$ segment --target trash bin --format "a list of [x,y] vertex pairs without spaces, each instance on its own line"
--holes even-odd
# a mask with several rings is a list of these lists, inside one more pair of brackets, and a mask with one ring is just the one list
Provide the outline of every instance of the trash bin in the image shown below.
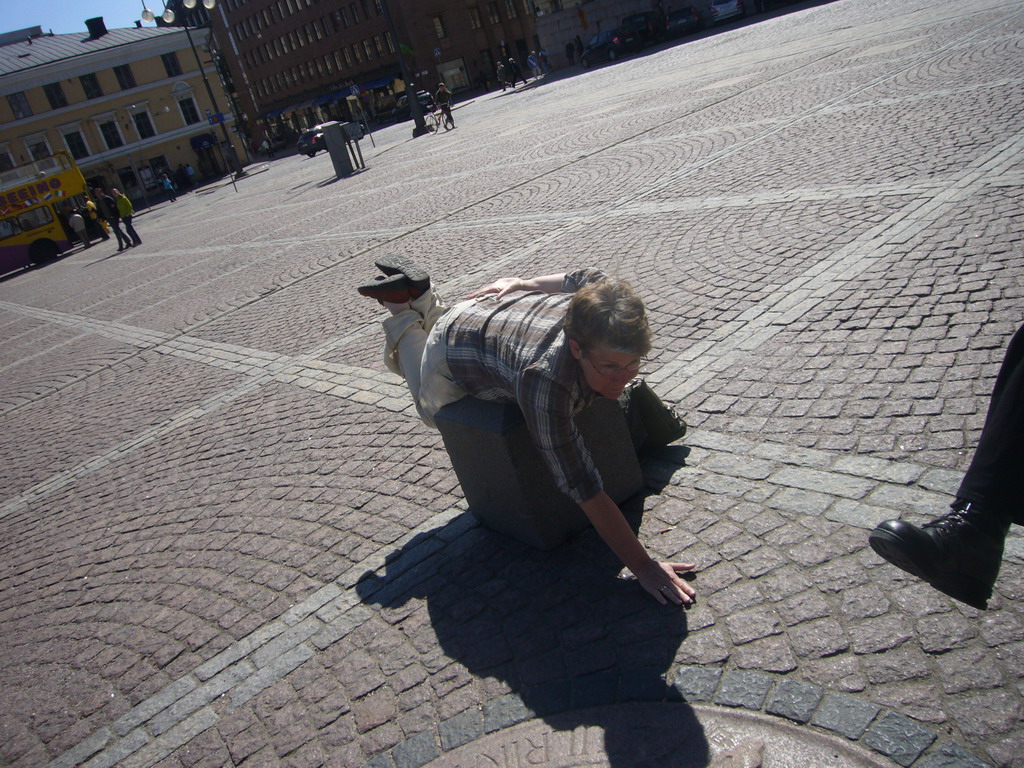
[[341,177],[351,175],[354,169],[347,145],[347,137],[344,125],[336,121],[322,124],[323,133],[332,162],[337,176]]

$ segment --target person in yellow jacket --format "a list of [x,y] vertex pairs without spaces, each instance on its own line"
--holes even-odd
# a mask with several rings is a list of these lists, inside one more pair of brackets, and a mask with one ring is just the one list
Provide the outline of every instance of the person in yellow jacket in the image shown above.
[[117,189],[111,190],[120,217],[124,224],[126,236],[131,239],[130,246],[140,246],[142,242],[132,224],[132,219],[134,215],[134,209],[130,199]]

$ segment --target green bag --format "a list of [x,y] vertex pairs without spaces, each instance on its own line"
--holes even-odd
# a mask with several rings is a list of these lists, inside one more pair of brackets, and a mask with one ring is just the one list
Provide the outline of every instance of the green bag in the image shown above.
[[620,399],[635,446],[638,450],[663,447],[683,437],[687,429],[686,423],[674,408],[664,403],[643,379],[637,378],[628,385]]

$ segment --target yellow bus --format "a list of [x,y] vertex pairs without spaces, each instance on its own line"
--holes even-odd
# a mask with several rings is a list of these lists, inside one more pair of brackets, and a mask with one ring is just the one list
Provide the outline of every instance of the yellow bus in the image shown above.
[[54,155],[0,172],[0,274],[5,274],[13,270],[49,261],[71,248],[71,234],[67,221],[67,214],[85,204],[87,196],[86,181],[68,151],[59,150]]

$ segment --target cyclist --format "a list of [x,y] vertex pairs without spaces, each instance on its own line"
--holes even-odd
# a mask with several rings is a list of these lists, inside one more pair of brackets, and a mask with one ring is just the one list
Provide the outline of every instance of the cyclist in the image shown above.
[[443,121],[447,130],[456,127],[451,113],[451,105],[452,95],[443,82],[439,86],[434,98],[441,111]]

